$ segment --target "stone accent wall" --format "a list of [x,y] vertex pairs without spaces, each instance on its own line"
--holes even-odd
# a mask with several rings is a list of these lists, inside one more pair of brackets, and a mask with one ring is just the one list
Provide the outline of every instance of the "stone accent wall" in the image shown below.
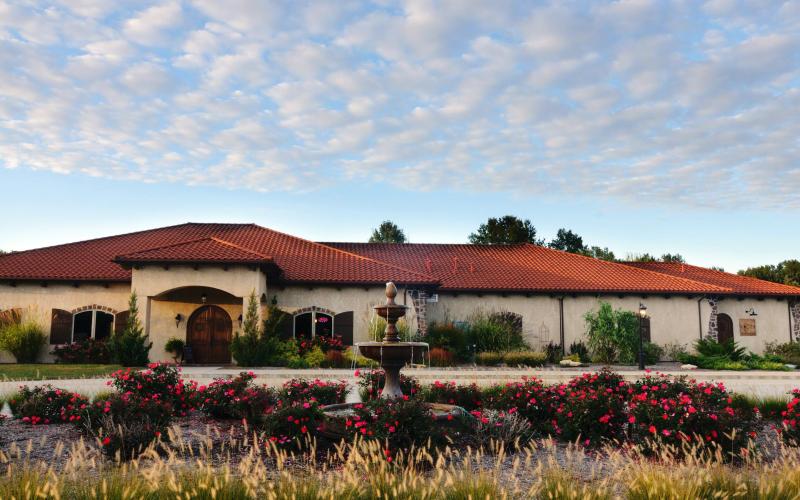
[[718,338],[718,310],[717,305],[718,301],[718,297],[710,297],[707,299],[711,309],[711,313],[709,319],[708,332],[707,330],[706,338],[711,339],[716,341]]
[[428,293],[422,290],[415,291],[412,291],[412,300],[417,322],[417,333],[422,337],[426,336],[428,327],[427,316],[427,305]]
[[796,301],[791,303],[790,304],[792,320],[792,335],[795,342],[800,342],[800,301]]

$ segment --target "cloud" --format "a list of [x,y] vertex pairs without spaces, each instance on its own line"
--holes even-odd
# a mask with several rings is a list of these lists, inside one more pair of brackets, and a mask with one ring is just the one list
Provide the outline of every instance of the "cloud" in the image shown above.
[[507,0],[402,0],[367,4],[355,1],[294,3],[248,0],[139,3],[81,0],[74,2],[15,4],[0,2],[0,166],[157,182],[218,185],[240,189],[301,191],[341,183],[390,183],[407,190],[495,191],[543,196],[606,197],[638,203],[710,207],[800,208],[800,126],[795,110],[800,109],[800,10],[793,2],[771,5],[717,0],[706,2],[631,0],[577,4]]

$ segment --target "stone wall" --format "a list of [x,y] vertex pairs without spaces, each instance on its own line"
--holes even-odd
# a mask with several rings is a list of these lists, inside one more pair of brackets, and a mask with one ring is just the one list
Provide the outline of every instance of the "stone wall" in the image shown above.
[[706,338],[716,341],[718,337],[719,330],[718,329],[718,303],[719,299],[716,297],[710,297],[707,299],[709,304],[711,312],[710,313],[708,325],[708,329],[706,333]]
[[792,337],[795,342],[800,342],[800,301],[795,301],[797,302],[790,303],[790,308],[792,320]]

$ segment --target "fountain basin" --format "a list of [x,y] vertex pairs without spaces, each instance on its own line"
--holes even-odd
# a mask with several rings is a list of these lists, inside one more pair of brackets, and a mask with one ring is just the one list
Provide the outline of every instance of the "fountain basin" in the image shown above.
[[401,367],[408,363],[413,363],[413,354],[423,352],[428,349],[428,344],[424,342],[360,342],[356,344],[361,354],[366,357],[382,364],[386,362],[394,364],[400,363]]

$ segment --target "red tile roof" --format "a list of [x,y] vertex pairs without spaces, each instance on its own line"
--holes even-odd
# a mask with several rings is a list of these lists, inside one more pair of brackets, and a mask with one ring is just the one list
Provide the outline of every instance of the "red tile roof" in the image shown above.
[[680,293],[721,293],[723,289],[712,285],[683,278],[679,278],[529,244],[509,245],[333,243],[324,244],[435,276],[442,282],[441,290],[458,291],[480,290],[541,292]]
[[[114,281],[130,281],[132,273],[113,261],[118,256],[166,254],[169,247],[181,250],[204,239],[215,238],[236,246],[252,258],[252,253],[271,257],[282,272],[282,278],[290,283],[351,284],[381,284],[391,279],[403,284],[434,285],[438,283],[435,278],[323,245],[252,224],[220,224],[189,223],[180,225],[13,253],[0,256],[0,279],[9,280]],[[219,245],[213,245],[215,254],[219,252]]]
[[725,288],[727,294],[744,295],[779,296],[800,296],[800,288],[719,271],[681,263],[645,262],[626,262],[625,264],[636,268],[649,270],[672,276],[680,277],[711,284]]
[[581,293],[747,294],[756,295],[800,296],[800,289],[679,264],[612,263],[532,245],[403,244],[317,243],[252,224],[215,224],[189,223],[180,225],[13,253],[0,256],[0,280],[73,281],[131,281],[130,263],[272,263],[280,269],[282,281],[286,283],[329,284],[379,284],[391,280],[407,285],[426,285],[448,291],[483,291]]
[[121,264],[152,263],[230,263],[261,264],[270,263],[274,260],[271,257],[214,237],[208,237],[201,239],[169,245],[127,254],[115,257],[114,261]]

